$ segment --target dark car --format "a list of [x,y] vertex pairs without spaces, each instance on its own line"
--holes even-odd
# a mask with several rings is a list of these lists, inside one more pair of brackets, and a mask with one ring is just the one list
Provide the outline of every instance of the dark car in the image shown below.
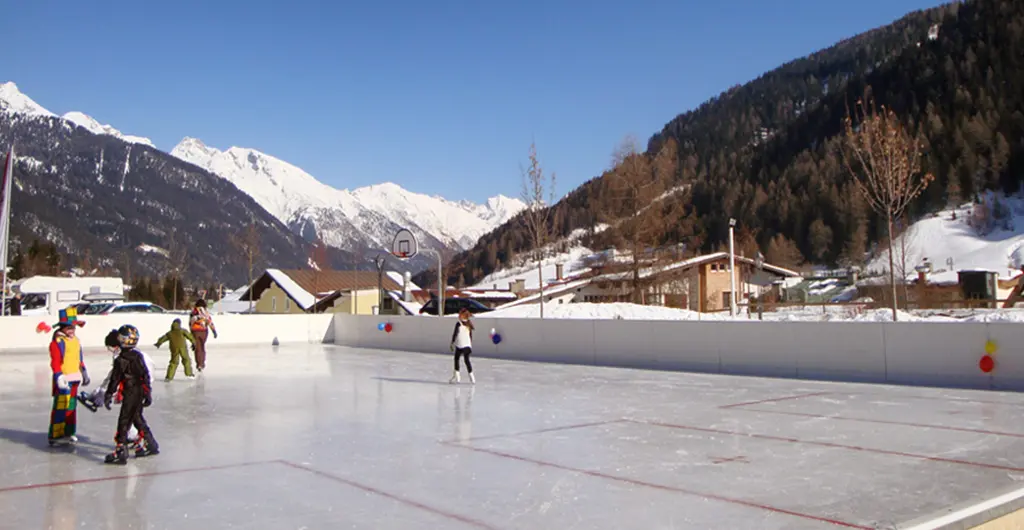
[[[463,308],[474,314],[483,313],[492,311],[494,310],[474,300],[465,298],[449,298],[445,300],[444,311],[445,315],[459,313]],[[437,299],[435,298],[427,302],[419,311],[420,314],[424,314],[437,315]]]

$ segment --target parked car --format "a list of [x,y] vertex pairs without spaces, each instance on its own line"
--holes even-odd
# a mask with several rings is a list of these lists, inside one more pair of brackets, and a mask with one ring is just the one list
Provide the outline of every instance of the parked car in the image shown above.
[[[444,305],[444,315],[457,314],[464,308],[473,314],[483,313],[493,311],[493,309],[486,306],[475,300],[466,298],[446,298]],[[419,311],[420,314],[424,314],[437,315],[437,298],[428,301]]]
[[79,314],[84,315],[102,315],[126,313],[164,313],[168,312],[162,307],[148,302],[100,302],[92,303],[83,310],[79,310]]

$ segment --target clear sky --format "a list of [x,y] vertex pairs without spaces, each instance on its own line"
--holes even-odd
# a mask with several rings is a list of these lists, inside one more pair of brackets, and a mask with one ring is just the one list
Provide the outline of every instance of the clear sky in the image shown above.
[[248,146],[296,164],[326,183],[345,189],[392,180],[413,191],[479,201],[498,193],[517,197],[529,145],[534,138],[544,167],[557,173],[559,196],[607,169],[612,150],[627,133],[643,143],[669,120],[731,86],[747,81],[781,64],[938,2],[934,0],[862,0],[856,3],[827,0],[616,1],[590,0],[445,1],[317,1],[302,0],[128,1],[15,0],[2,16],[4,51],[0,55],[0,81],[15,81],[22,91],[53,112],[81,111],[128,134],[147,136],[167,152],[184,136],[194,136],[215,147]]

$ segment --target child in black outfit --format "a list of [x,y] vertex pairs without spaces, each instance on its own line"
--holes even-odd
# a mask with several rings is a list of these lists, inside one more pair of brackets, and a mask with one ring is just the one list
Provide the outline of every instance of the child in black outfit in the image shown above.
[[158,446],[143,415],[143,409],[152,403],[151,377],[142,353],[135,348],[139,340],[139,333],[137,328],[131,325],[125,325],[118,329],[118,340],[121,351],[115,360],[111,376],[104,398],[104,405],[109,411],[115,393],[121,386],[122,400],[115,439],[116,445],[115,451],[106,457],[105,463],[127,464],[128,452],[128,434],[130,427],[134,425],[145,444],[134,453],[138,457],[159,454]]

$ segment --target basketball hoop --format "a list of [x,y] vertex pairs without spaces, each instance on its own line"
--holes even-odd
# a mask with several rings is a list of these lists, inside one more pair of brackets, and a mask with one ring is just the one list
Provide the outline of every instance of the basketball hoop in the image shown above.
[[408,259],[414,257],[418,252],[418,245],[414,235],[409,229],[401,229],[396,234],[392,244],[391,253],[396,257],[403,259]]

